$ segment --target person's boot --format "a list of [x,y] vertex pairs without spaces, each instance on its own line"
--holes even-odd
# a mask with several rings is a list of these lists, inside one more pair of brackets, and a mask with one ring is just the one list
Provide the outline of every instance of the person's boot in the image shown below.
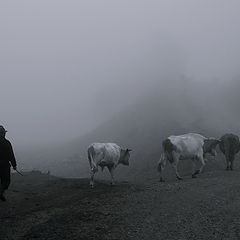
[[1,185],[0,190],[0,200],[4,202],[6,201],[6,199],[3,194],[4,194],[4,190],[5,191],[3,187]]

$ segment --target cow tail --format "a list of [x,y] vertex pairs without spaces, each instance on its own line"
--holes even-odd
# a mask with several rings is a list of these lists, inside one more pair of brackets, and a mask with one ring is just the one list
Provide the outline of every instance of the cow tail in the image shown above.
[[170,163],[171,161],[171,164],[174,160],[173,159],[173,151],[177,149],[176,148],[172,142],[171,143],[170,139],[165,139],[162,143],[163,150],[165,158],[166,158],[166,156]]
[[171,139],[167,139],[163,141],[162,144],[162,145],[164,152],[169,153],[170,153],[174,150],[174,146],[170,140]]
[[91,149],[92,150],[94,149],[92,147],[88,149],[88,158],[92,173],[93,172],[97,172],[98,170],[97,166],[93,159],[92,153]]

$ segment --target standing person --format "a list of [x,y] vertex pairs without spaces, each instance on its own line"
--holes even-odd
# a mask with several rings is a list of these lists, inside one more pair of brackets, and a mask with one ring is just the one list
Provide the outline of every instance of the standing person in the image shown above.
[[16,162],[13,150],[10,141],[5,138],[6,132],[7,132],[2,125],[1,127],[0,125],[0,178],[1,182],[0,189],[0,200],[2,201],[6,201],[6,197],[5,199],[4,194],[5,190],[7,190],[10,184],[10,181],[11,165],[15,171],[17,169]]

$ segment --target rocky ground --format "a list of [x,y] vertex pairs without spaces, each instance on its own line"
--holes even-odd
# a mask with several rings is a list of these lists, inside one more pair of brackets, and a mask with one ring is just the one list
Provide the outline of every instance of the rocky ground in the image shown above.
[[25,173],[25,177],[14,175],[12,184],[7,194],[8,201],[6,203],[0,202],[0,240],[22,240],[39,239],[58,240],[65,239],[92,240],[145,239],[183,240],[188,239],[240,239],[240,174],[238,170],[231,172],[218,170],[205,172],[196,179],[185,176],[183,181],[170,180],[164,183],[158,182],[157,176],[142,183],[117,182],[116,186],[110,186],[108,181],[97,182],[94,189],[89,189],[89,183],[87,179],[60,179],[38,173]]

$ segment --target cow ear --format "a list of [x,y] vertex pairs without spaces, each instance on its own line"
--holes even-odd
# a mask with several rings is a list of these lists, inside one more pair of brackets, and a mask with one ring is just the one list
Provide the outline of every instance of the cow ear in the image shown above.
[[129,152],[133,150],[132,149],[128,149],[127,147],[127,151]]

